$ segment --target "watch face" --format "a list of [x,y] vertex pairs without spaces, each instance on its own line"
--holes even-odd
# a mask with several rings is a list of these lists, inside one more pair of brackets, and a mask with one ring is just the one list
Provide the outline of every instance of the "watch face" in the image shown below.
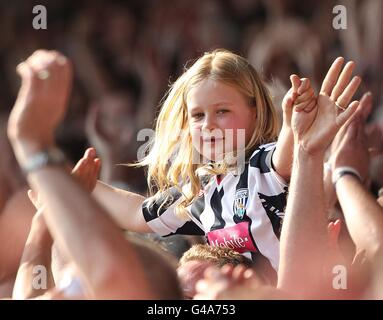
[[40,169],[48,165],[62,165],[66,160],[64,153],[60,150],[56,148],[53,148],[37,153],[28,159],[22,166],[22,168],[25,174],[28,174],[35,171]]

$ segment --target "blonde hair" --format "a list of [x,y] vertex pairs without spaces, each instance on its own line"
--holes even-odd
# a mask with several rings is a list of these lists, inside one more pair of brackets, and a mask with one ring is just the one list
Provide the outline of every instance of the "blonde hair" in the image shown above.
[[235,266],[241,264],[245,265],[247,267],[252,267],[253,261],[236,251],[230,248],[226,247],[212,246],[205,244],[198,244],[193,246],[185,252],[179,261],[178,268],[190,261],[206,261],[214,263],[216,266],[221,267],[227,264],[231,264]]
[[174,82],[166,94],[157,120],[154,140],[149,153],[137,166],[148,166],[148,184],[151,193],[164,194],[170,199],[170,188],[175,187],[184,195],[176,208],[177,216],[187,219],[188,215],[186,208],[197,198],[201,188],[201,178],[198,171],[203,168],[209,174],[224,174],[228,167],[221,163],[211,167],[193,162],[193,147],[191,137],[188,131],[188,116],[186,99],[188,93],[193,86],[206,79],[211,79],[235,87],[248,101],[249,106],[256,108],[256,127],[250,140],[245,149],[246,156],[256,149],[257,145],[274,141],[277,137],[279,129],[278,118],[268,91],[255,70],[246,59],[227,50],[217,49],[202,56]]

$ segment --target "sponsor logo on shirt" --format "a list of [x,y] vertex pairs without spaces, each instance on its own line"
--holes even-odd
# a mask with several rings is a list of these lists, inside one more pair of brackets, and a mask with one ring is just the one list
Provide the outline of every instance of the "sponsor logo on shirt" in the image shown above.
[[242,219],[246,212],[246,207],[248,199],[249,190],[247,188],[237,189],[236,191],[234,199],[233,207],[234,215]]
[[257,252],[255,246],[249,233],[249,227],[248,229],[249,222],[242,222],[234,226],[222,229],[212,231],[207,233],[207,237],[210,245],[212,246],[227,247],[235,250],[240,253],[251,251],[253,252]]

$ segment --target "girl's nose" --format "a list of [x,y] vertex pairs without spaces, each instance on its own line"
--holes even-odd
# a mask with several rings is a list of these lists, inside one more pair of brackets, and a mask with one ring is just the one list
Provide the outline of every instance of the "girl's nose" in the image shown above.
[[217,129],[217,125],[213,115],[206,115],[203,123],[202,130],[205,131],[211,131],[215,129]]

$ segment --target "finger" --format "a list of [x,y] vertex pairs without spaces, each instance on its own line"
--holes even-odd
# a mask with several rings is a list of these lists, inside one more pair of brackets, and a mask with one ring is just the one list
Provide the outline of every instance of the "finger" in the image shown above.
[[345,123],[339,131],[339,132],[343,132],[342,136],[346,132],[347,128],[350,124],[351,122],[355,120],[355,118],[359,117],[364,118],[363,111],[363,107],[360,102],[356,110],[353,114]]
[[73,174],[77,174],[78,173],[84,169],[86,165],[86,160],[85,158],[81,158],[76,164],[74,168],[73,168],[71,173]]
[[305,91],[300,95],[299,95],[295,101],[295,104],[299,104],[305,101],[307,101],[311,99],[314,95],[314,91],[311,89]]
[[196,292],[200,293],[207,292],[209,288],[209,282],[203,279],[200,280],[196,282],[198,283],[195,284],[195,288]]
[[20,91],[23,91],[29,88],[35,84],[36,84],[36,81],[32,81],[35,77],[35,75],[32,68],[31,67],[27,62],[21,62],[17,67],[17,72],[20,76],[22,81]]
[[295,100],[293,96],[292,89],[290,89],[285,96],[283,100],[282,104],[285,108],[287,110],[291,109],[293,105],[294,100]]
[[308,113],[310,112],[316,107],[317,103],[316,99],[314,98],[304,109],[305,112]]
[[235,267],[233,271],[232,278],[237,281],[242,281],[244,279],[243,277],[245,270],[246,272],[246,267],[243,266],[243,265],[239,265]]
[[344,58],[342,57],[338,57],[333,63],[329,69],[327,74],[322,84],[321,91],[321,92],[326,94],[326,95],[330,96],[333,89],[337,82],[338,77],[340,73],[342,66],[344,62]]
[[311,98],[310,100],[303,102],[297,105],[295,105],[295,109],[298,111],[302,111],[303,110],[307,108],[305,107],[312,107],[313,100],[315,104],[316,100]]
[[359,126],[359,117],[356,117],[349,125],[346,130],[345,137],[346,140],[351,141],[355,140],[358,136]]
[[338,219],[334,222],[333,227],[333,243],[338,246],[339,237],[341,229],[342,224],[340,219]]
[[294,74],[290,76],[290,80],[292,85],[292,91],[294,94],[298,92],[298,89],[301,83],[301,81],[299,77],[295,74]]
[[87,149],[84,154],[84,157],[92,160],[96,157],[96,153],[94,148],[91,147]]
[[101,159],[97,158],[95,160],[97,166],[97,170],[96,173],[97,171],[96,177],[98,178],[100,174],[102,162],[101,163]]
[[98,166],[94,159],[93,161],[92,164],[92,169],[90,173],[89,180],[89,184],[88,189],[90,189],[94,186],[93,185],[97,179],[98,175]]
[[351,61],[347,63],[342,71],[336,84],[332,91],[331,95],[331,99],[335,101],[336,101],[345,89],[347,85],[350,81],[355,65],[356,64],[352,61]]
[[372,109],[372,96],[371,92],[368,92],[364,94],[360,101],[360,108],[361,106],[364,121],[366,121],[371,113]]
[[37,206],[37,199],[33,191],[34,190],[29,189],[27,192],[28,197],[29,199],[36,208]]
[[328,233],[328,240],[329,248],[332,249],[336,248],[337,246],[337,239],[335,230],[334,226],[334,222],[330,222],[328,225],[327,229]]
[[254,270],[250,269],[252,268],[247,268],[244,273],[243,276],[245,280],[246,278],[246,280],[251,278],[256,275],[255,274]]
[[361,78],[357,76],[352,79],[352,80],[347,86],[338,98],[337,101],[339,105],[343,107],[347,106],[350,102],[352,98],[357,90],[361,82]]
[[300,95],[301,94],[309,88],[310,88],[310,80],[307,78],[302,78],[301,81],[301,83],[297,91],[297,93]]
[[221,272],[223,275],[231,278],[232,276],[232,274],[234,267],[232,264],[227,264],[223,266],[222,265]]
[[344,112],[340,113],[337,117],[337,124],[338,126],[342,126],[354,113],[359,105],[359,101],[353,101],[347,108]]
[[220,271],[217,267],[213,266],[212,267],[208,267],[204,272],[204,278],[209,279],[217,280],[218,279],[223,277],[222,273]]

